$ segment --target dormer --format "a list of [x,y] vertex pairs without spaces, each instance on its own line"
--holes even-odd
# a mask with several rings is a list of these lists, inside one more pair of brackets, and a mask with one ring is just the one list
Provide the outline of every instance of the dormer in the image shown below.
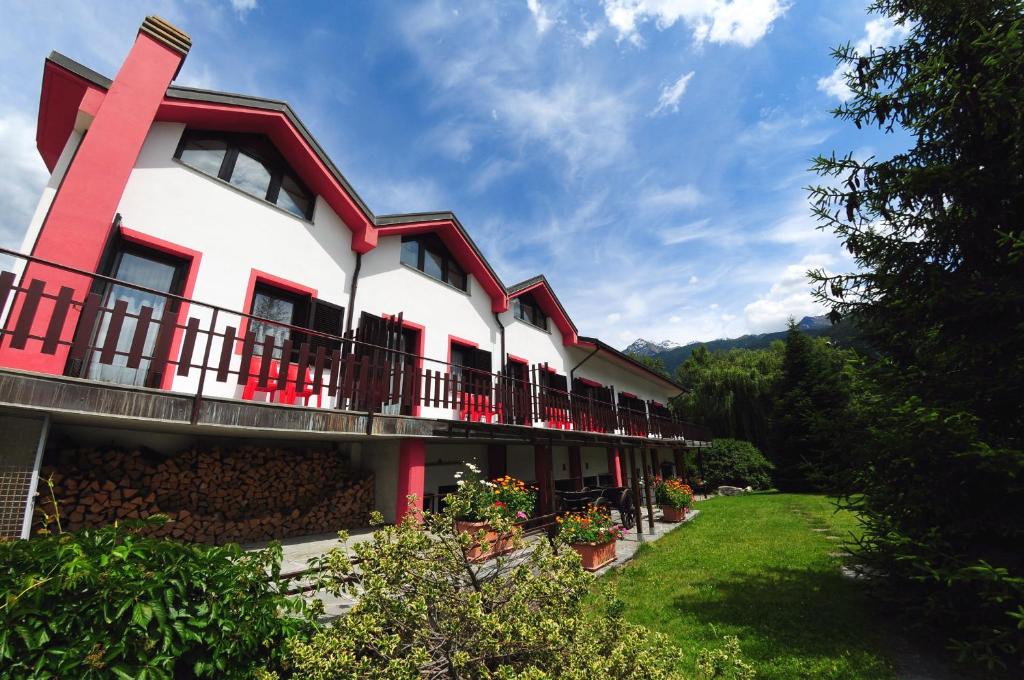
[[316,197],[299,178],[270,140],[264,135],[203,130],[190,128],[184,131],[174,157],[185,165],[212,178],[222,181],[248,194],[265,201],[302,219],[311,220]]

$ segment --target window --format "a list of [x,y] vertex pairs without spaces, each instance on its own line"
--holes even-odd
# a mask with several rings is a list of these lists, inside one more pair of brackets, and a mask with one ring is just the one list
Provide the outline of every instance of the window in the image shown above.
[[175,156],[184,164],[206,174],[217,177],[252,195],[265,200],[301,218],[311,219],[314,202],[313,194],[304,186],[267,138],[259,135],[250,135],[187,130],[182,138]]
[[453,341],[450,350],[451,373],[461,381],[463,386],[463,391],[478,394],[489,394],[491,386],[491,353],[481,349],[461,344]]
[[619,397],[619,407],[631,410],[643,414],[647,412],[643,400],[633,394],[626,392],[620,392]]
[[431,277],[449,284],[466,292],[468,283],[466,273],[461,268],[438,237],[432,234],[428,235],[403,236],[402,240],[400,261],[405,265],[415,268]]
[[514,317],[544,330],[547,330],[547,318],[541,310],[534,297],[529,292],[512,299]]
[[309,342],[309,357],[314,357],[318,347],[324,346],[328,357],[334,349],[341,349],[341,341],[317,335],[295,332],[290,326],[303,328],[334,336],[341,336],[344,326],[344,311],[342,307],[305,295],[285,290],[259,281],[254,289],[250,313],[267,321],[250,319],[249,329],[255,334],[254,354],[262,354],[264,338],[271,336],[275,338],[274,343],[273,357],[280,359],[284,341],[291,339],[293,346],[292,360],[297,360],[302,343]]
[[[84,365],[70,362],[69,371],[72,375],[81,374],[90,379],[127,385],[158,387],[164,376],[149,369],[156,350],[156,341],[160,323],[164,318],[175,319],[178,312],[179,303],[162,295],[110,282],[98,282],[93,292],[99,292],[103,301],[103,310],[97,318],[92,346],[97,349],[106,336],[111,319],[111,311],[118,302],[126,302],[128,315],[123,320],[112,363],[101,363],[99,353],[91,352]],[[104,273],[118,280],[164,293],[182,294],[188,264],[177,258],[136,244],[120,241],[107,256],[107,264],[103,267]],[[136,369],[128,367],[128,356],[141,319],[137,317],[145,306],[153,310],[142,347],[142,359]]]
[[603,386],[587,379],[579,378],[574,378],[572,386],[572,393],[588,399],[608,404],[613,404],[613,397],[611,388]]

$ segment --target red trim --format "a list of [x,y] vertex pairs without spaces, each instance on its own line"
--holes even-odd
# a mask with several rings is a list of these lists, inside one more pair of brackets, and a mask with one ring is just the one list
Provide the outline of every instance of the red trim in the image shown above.
[[[96,272],[112,229],[112,223],[130,176],[167,88],[181,64],[183,56],[144,33],[140,32],[105,96],[65,175],[51,205],[32,252],[36,256],[85,271]],[[51,165],[55,164],[73,129],[78,110],[89,87],[78,77],[66,77],[57,70],[44,68],[44,87],[49,82],[61,91],[44,90],[41,96],[37,140],[41,152]],[[51,355],[38,353],[36,340],[21,350],[11,350],[5,336],[0,342],[0,360],[5,366],[59,375],[64,372],[68,350],[63,347]],[[62,271],[48,272],[45,279],[54,292],[67,285],[78,299],[84,299],[90,287],[89,277]],[[30,330],[31,335],[43,336],[54,303],[47,299],[39,305]],[[42,276],[45,267],[30,262],[22,274],[23,283]],[[11,307],[11,319],[20,313],[23,298],[19,296]],[[66,320],[75,324],[76,313]],[[57,137],[48,134],[55,129]]]
[[528,360],[511,354],[507,354],[507,359],[509,361],[526,365],[530,365],[529,364]]
[[448,345],[446,362],[450,368],[451,364],[451,351],[453,343],[476,349],[479,348],[479,343],[468,340],[449,334],[448,337]]
[[[189,262],[185,283],[181,296],[188,299],[192,299],[202,256],[201,252],[131,229],[127,228],[122,225],[120,229],[121,236],[125,241],[136,244],[171,255],[175,257]],[[175,330],[169,351],[168,356],[176,357],[180,349],[183,337],[184,329],[179,327]],[[189,303],[185,302],[180,305],[175,323],[179,325],[188,317]],[[174,377],[174,371],[166,371],[162,377],[161,388],[167,390],[171,389]]]
[[[317,289],[306,286],[253,268],[251,269],[241,310],[248,315],[252,313],[251,307],[253,301],[255,285],[261,283],[273,286],[298,295],[304,295],[312,298],[317,297]],[[238,335],[239,339],[235,347],[235,354],[241,354],[244,337],[248,330],[249,318],[242,315],[239,324]]]
[[[416,352],[417,357],[416,364],[417,371],[422,375],[424,358],[425,338],[426,326],[409,321],[403,317],[402,322],[402,327],[417,331],[418,337]],[[421,404],[416,403],[413,407],[413,416],[421,416]],[[386,319],[394,318],[390,315],[382,313],[381,318]]]
[[637,395],[630,392],[622,391],[620,391],[620,395],[629,398],[636,399],[640,398]]
[[545,365],[544,368],[545,368],[547,372],[557,375],[558,374],[557,370],[549,365]]
[[585,385],[592,387],[599,388],[603,387],[602,383],[585,378],[580,377],[575,379],[577,380]]
[[651,400],[651,403],[655,406],[664,408],[664,404],[663,404],[660,402],[653,400]]
[[488,267],[485,261],[472,246],[452,219],[439,221],[421,222],[377,227],[378,236],[395,236],[434,233],[440,238],[459,264],[469,273],[473,275],[476,280],[491,298],[493,312],[500,313],[508,310],[508,298],[504,287]]
[[549,285],[543,280],[509,295],[509,301],[527,293],[531,293],[545,315],[553,321],[561,333],[564,346],[578,345],[578,333],[573,323],[559,303]]
[[396,523],[400,522],[409,510],[408,495],[416,494],[416,505],[414,509],[420,520],[423,507],[423,500],[425,484],[425,461],[426,457],[425,442],[420,439],[402,439],[399,448],[399,460],[397,476]]

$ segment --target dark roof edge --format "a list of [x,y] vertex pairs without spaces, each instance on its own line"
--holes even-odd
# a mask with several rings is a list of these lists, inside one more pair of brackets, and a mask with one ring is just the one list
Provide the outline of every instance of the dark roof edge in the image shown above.
[[498,284],[505,291],[505,285],[492,267],[489,261],[484,255],[456,215],[448,210],[439,212],[428,212],[397,214],[379,216],[374,219],[377,227],[396,226],[419,222],[440,222],[449,221],[453,223]]
[[594,344],[598,349],[608,352],[626,360],[651,375],[677,388],[681,391],[685,391],[684,387],[674,380],[652,370],[631,356],[612,347],[597,338],[580,336],[579,341],[583,343],[587,343]]
[[550,283],[542,273],[527,280],[514,284],[506,289],[506,292],[509,297],[515,297],[519,292],[543,282],[561,311],[578,336],[578,329],[571,317],[568,313],[558,297]]

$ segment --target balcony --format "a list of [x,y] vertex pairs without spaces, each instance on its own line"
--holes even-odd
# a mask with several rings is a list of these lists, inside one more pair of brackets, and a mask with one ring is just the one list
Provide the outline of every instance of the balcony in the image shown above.
[[[644,410],[549,387],[540,378],[546,367],[537,365],[515,377],[456,365],[406,351],[401,313],[385,318],[363,316],[357,328],[341,334],[330,334],[69,267],[0,248],[23,266],[23,277],[10,270],[0,273],[0,304],[5,321],[0,338],[0,368],[5,369],[8,395],[17,387],[24,399],[9,395],[7,404],[39,408],[66,406],[58,401],[119,403],[124,408],[142,408],[134,397],[111,395],[111,391],[174,397],[160,407],[174,412],[174,420],[194,424],[219,424],[215,418],[257,423],[262,427],[277,427],[286,422],[299,423],[310,432],[330,430],[379,434],[371,423],[376,419],[404,419],[390,434],[408,431],[410,419],[446,423],[449,431],[498,434],[522,440],[534,437],[520,428],[542,428],[564,440],[587,433],[589,442],[621,438],[662,440],[666,445],[699,446],[710,441],[710,433],[701,427],[679,421],[662,405],[649,401]],[[242,411],[246,405],[274,405],[274,410],[256,415]],[[39,388],[39,378],[64,380],[71,386]],[[37,380],[34,387],[12,383],[13,373]]]

